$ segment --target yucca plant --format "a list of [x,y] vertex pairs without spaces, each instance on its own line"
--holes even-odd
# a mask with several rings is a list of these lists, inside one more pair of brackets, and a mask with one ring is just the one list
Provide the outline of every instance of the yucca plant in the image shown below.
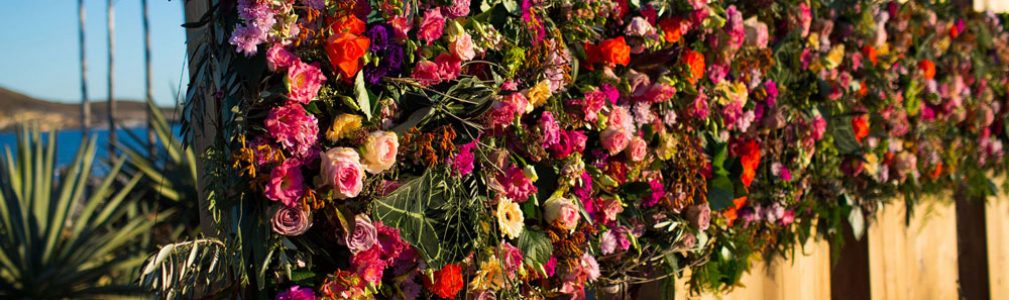
[[[138,294],[143,291],[132,281],[146,255],[136,245],[138,238],[148,233],[156,221],[153,216],[136,213],[135,205],[139,197],[131,192],[142,176],[123,177],[120,170],[126,160],[117,160],[97,185],[89,186],[96,142],[93,138],[81,143],[71,164],[63,171],[58,172],[55,167],[55,132],[44,137],[35,127],[20,129],[14,154],[10,147],[6,147],[0,170],[0,298],[58,299],[67,298],[105,298]],[[119,190],[111,189],[118,184]]]

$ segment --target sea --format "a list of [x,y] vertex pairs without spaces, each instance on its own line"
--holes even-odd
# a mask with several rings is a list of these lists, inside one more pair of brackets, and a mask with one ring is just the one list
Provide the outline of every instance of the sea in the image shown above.
[[[55,131],[56,137],[55,164],[58,169],[72,163],[85,135],[81,129],[66,129]],[[117,128],[117,140],[132,146],[142,146],[147,144],[147,126],[137,126],[135,127]],[[108,153],[109,147],[108,142],[109,132],[108,128],[93,128],[90,133],[96,137],[96,166],[98,161],[108,161]],[[3,153],[4,158],[8,150],[14,158],[17,154],[17,130],[0,131],[0,148]],[[177,138],[181,138],[181,124],[172,124],[172,132]],[[52,132],[44,132],[42,136],[45,141]],[[99,167],[96,171],[100,173],[103,168]]]

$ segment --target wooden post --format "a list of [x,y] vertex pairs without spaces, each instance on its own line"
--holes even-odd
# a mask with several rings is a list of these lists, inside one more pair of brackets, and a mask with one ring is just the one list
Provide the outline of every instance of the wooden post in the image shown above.
[[91,115],[90,106],[88,95],[87,80],[86,46],[85,39],[85,21],[86,15],[85,11],[84,0],[78,0],[79,20],[79,47],[81,75],[81,90],[82,94],[81,111],[81,129],[84,136],[89,136],[90,119]]
[[956,216],[957,234],[960,298],[970,300],[991,298],[988,272],[988,260],[986,234],[986,221],[984,198],[974,198],[964,195],[954,196],[956,203]]
[[[216,231],[212,229],[214,224],[209,210],[208,191],[206,190],[205,175],[206,162],[202,157],[208,147],[212,145],[216,134],[214,127],[209,124],[198,125],[194,124],[191,130],[191,146],[198,158],[196,162],[197,166],[197,184],[200,214],[200,222],[203,233],[208,236],[216,236]],[[208,31],[208,26],[213,26],[213,24],[203,26],[186,28],[188,63],[190,75],[189,86],[201,84],[195,81],[195,76],[199,70],[195,58],[200,44],[209,42]],[[211,6],[211,0],[185,0],[185,23],[197,23],[209,10]],[[200,106],[205,113],[202,117],[204,122],[211,123],[215,122],[217,114],[215,104],[211,95],[202,94],[193,99],[196,103],[190,105]]]
[[115,160],[116,131],[115,118],[116,104],[114,94],[114,66],[115,44],[115,28],[114,24],[115,20],[113,0],[107,0],[107,29],[108,33],[107,37],[108,49],[108,81],[107,83],[108,93],[107,114],[109,130],[108,135],[108,156],[111,160]]
[[[831,286],[831,299],[850,299],[855,300],[866,299],[871,299],[869,261],[869,254],[868,237],[863,235],[860,239],[856,239],[850,226],[845,221],[845,227],[843,231],[844,237],[844,244],[839,250],[831,249],[832,257],[836,256],[837,260],[832,263],[830,272]],[[841,253],[832,253],[837,250]]]

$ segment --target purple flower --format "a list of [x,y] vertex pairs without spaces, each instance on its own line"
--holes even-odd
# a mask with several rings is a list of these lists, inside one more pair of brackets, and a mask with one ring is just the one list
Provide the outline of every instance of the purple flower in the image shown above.
[[376,227],[370,220],[367,215],[361,214],[355,216],[355,222],[353,232],[344,236],[344,241],[352,253],[355,254],[371,249],[376,243],[378,234]]
[[280,235],[289,236],[298,236],[306,232],[311,226],[312,219],[310,211],[306,211],[299,207],[291,207],[284,205],[278,207],[274,215],[271,219],[271,223],[273,231]]

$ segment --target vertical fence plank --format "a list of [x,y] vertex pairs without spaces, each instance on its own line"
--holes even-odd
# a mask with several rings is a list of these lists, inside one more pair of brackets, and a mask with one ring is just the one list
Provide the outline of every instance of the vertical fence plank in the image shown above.
[[987,253],[988,261],[990,287],[990,291],[993,298],[1005,297],[1009,297],[1009,197],[1001,193],[998,197],[989,198],[985,209],[986,221],[988,249]]
[[956,218],[958,246],[959,281],[961,298],[970,300],[979,299],[990,299],[989,288],[988,263],[985,219],[985,210],[984,199],[971,198],[959,196],[956,199]]
[[860,239],[856,239],[850,226],[846,225],[844,231],[844,245],[839,249],[840,253],[834,254],[839,258],[831,267],[830,275],[831,285],[831,299],[837,299],[866,300],[871,299],[870,281],[868,237],[863,235]]
[[909,224],[905,224],[906,211],[903,201],[896,201],[880,210],[875,223],[869,227],[870,280],[872,299],[955,299],[959,297],[957,284],[958,272],[957,226],[954,206],[950,203],[934,199],[925,199],[916,208]]

